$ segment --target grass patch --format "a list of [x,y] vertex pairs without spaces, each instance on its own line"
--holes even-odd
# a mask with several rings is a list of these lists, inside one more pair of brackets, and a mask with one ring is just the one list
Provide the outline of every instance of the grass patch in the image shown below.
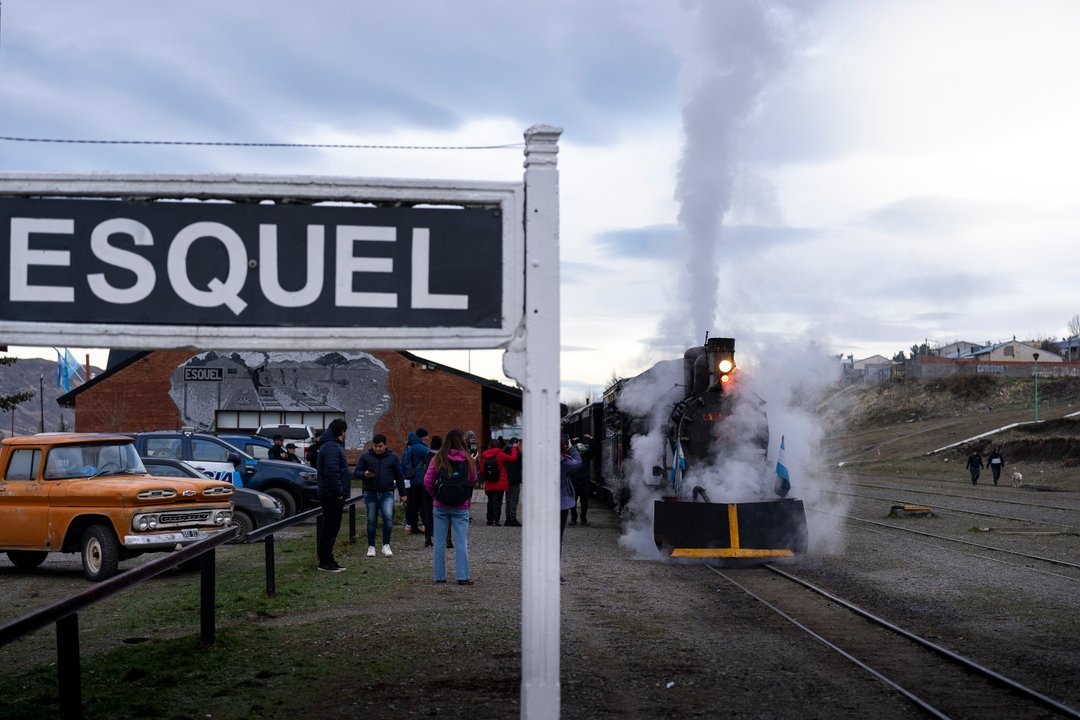
[[[84,709],[87,717],[130,718],[288,718],[338,715],[344,707],[362,715],[383,703],[397,703],[401,687],[414,687],[400,701],[469,691],[470,683],[455,680],[463,671],[485,684],[479,697],[511,707],[517,703],[519,680],[520,617],[514,609],[484,606],[477,594],[449,587],[418,594],[416,584],[431,587],[428,554],[403,545],[392,561],[364,559],[365,547],[363,513],[359,514],[357,545],[339,544],[338,560],[350,570],[332,576],[315,570],[314,525],[302,525],[290,539],[277,542],[277,596],[265,596],[262,544],[224,547],[217,556],[217,641],[207,649],[199,646],[199,586],[197,573],[170,573],[100,603],[79,614]],[[0,673],[0,717],[10,720],[56,717],[59,707],[54,644],[46,642],[17,641],[3,649],[5,670]],[[505,657],[494,676],[489,667],[460,667],[463,657]],[[44,641],[52,638],[51,628],[40,632]]]

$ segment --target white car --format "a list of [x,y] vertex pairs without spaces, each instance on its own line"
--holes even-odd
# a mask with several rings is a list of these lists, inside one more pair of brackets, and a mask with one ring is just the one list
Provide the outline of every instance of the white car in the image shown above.
[[263,425],[258,427],[256,434],[265,437],[272,438],[277,435],[283,436],[286,444],[291,442],[297,446],[297,453],[299,457],[304,458],[305,453],[309,446],[314,443],[317,437],[311,426],[303,424],[280,424],[276,425]]

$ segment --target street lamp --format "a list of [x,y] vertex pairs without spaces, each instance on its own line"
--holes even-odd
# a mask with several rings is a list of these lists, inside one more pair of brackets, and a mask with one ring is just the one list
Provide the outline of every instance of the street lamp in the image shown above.
[[1033,356],[1035,364],[1034,371],[1035,408],[1035,422],[1038,422],[1039,418],[1038,391],[1038,366],[1039,352],[1034,352]]

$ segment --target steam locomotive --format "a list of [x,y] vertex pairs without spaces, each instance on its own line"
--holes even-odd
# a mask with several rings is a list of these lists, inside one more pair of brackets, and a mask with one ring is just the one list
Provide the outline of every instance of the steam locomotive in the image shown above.
[[664,361],[637,376],[613,383],[599,400],[563,417],[563,432],[573,437],[592,436],[598,452],[591,459],[595,492],[607,498],[622,515],[651,514],[656,548],[673,557],[712,559],[765,559],[797,555],[806,552],[808,537],[803,501],[786,497],[788,484],[775,482],[766,460],[769,441],[768,424],[763,401],[737,382],[733,338],[707,338],[705,345],[686,349],[682,360]]

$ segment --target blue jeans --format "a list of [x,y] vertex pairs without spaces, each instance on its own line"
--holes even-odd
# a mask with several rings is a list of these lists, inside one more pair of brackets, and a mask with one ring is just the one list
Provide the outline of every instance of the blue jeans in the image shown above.
[[383,545],[390,545],[393,523],[394,501],[394,492],[364,491],[367,520],[367,538],[369,546],[375,546],[376,530],[378,517],[377,513],[382,516],[383,530]]
[[435,506],[433,510],[434,540],[434,579],[438,581],[445,580],[447,572],[446,563],[446,541],[448,525],[452,529],[452,533],[455,552],[456,580],[467,580],[471,578],[468,557],[468,542],[467,537],[470,512],[469,508],[447,508]]

